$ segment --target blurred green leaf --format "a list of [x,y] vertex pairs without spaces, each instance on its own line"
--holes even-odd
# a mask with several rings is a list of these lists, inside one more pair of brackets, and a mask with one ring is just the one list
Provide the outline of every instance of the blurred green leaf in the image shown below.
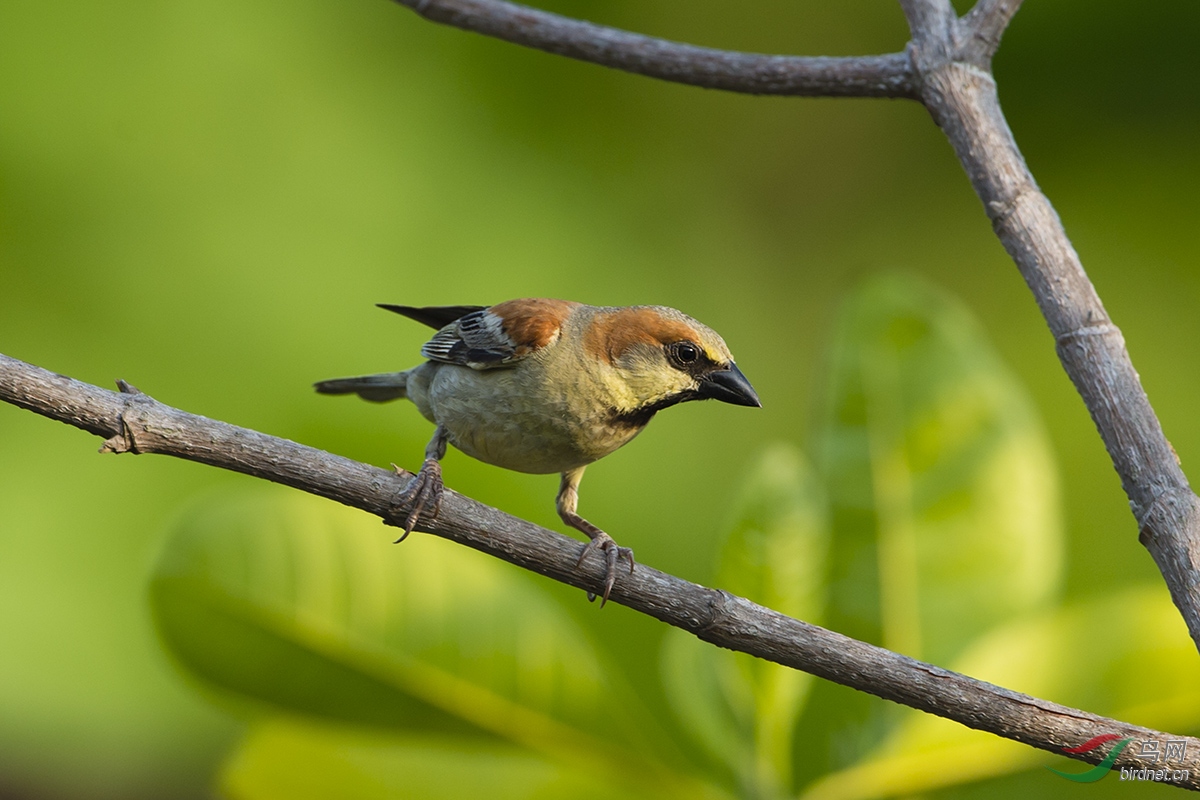
[[825,607],[826,561],[829,535],[825,494],[818,478],[797,448],[784,444],[776,444],[765,452],[747,473],[740,494],[736,500],[728,535],[720,554],[715,580],[719,587],[786,614],[818,622]]
[[306,495],[267,496],[261,493],[240,500],[205,504],[186,516],[172,534],[151,581],[153,609],[164,640],[187,668],[206,682],[278,707],[358,724],[503,737],[544,754],[607,761],[632,774],[650,768],[637,750],[650,730],[636,700],[611,677],[589,639],[564,611],[520,573],[485,556],[432,537],[417,537],[396,548],[389,543],[390,531],[366,515]]
[[494,800],[548,800],[567,797],[596,800],[633,797],[603,771],[581,772],[506,744],[424,736],[397,737],[360,729],[335,728],[277,718],[254,729],[224,768],[221,785],[224,795],[234,800],[322,800],[342,798],[390,800],[467,797]]
[[1057,482],[1047,440],[1025,393],[996,356],[970,314],[949,296],[914,278],[891,276],[868,282],[848,303],[839,323],[833,354],[826,411],[819,429],[823,470],[830,492],[836,535],[833,554],[835,600],[873,641],[915,657],[945,664],[978,634],[1011,617],[1043,606],[1058,590],[1061,553]]
[[[981,638],[951,665],[955,670],[1021,692],[1160,730],[1190,730],[1200,723],[1200,666],[1184,625],[1165,588],[1147,587],[1050,611],[1002,626]],[[927,714],[905,709],[903,722],[870,757],[853,767],[823,778],[802,795],[807,800],[864,800],[905,795],[1003,775],[1051,761],[1052,755]]]
[[[791,785],[793,731],[813,676],[766,661],[714,647],[681,630],[672,629],[665,638],[663,656],[664,687],[671,705],[689,732],[712,757],[736,774],[744,795],[762,798],[784,796]],[[746,478],[717,571],[717,586],[790,615],[818,621],[824,605],[824,576],[828,534],[824,498],[817,479],[795,448],[779,444],[765,453]]]
[[[925,283],[905,276],[889,276],[866,282],[846,304],[836,329],[824,408],[815,432],[830,500],[833,528],[830,562],[830,628],[933,663],[949,664],[970,642],[996,625],[1045,606],[1059,591],[1061,536],[1056,475],[1046,436],[1022,388],[1000,362],[970,314],[954,300]],[[812,707],[827,723],[822,744],[828,767],[845,768],[873,749],[896,720],[894,711],[836,688],[823,687]]]

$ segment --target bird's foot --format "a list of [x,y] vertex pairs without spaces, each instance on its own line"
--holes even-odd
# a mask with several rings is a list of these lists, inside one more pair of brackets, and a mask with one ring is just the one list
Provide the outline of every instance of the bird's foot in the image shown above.
[[[400,544],[410,534],[423,514],[427,520],[435,519],[439,512],[444,488],[440,464],[436,459],[430,458],[425,460],[420,470],[396,500],[396,506],[409,509],[403,524],[404,533],[395,541]],[[392,464],[393,468],[399,476],[407,476],[412,474]]]
[[[607,533],[598,530],[593,534],[589,532],[592,537],[584,546],[576,564],[576,568],[580,567],[591,552],[599,550],[603,553],[606,565],[606,574],[603,592],[601,596],[601,607],[605,606],[615,581],[619,558],[624,558],[628,561],[630,574],[633,574],[635,563],[632,548],[619,546]],[[594,601],[596,597],[595,593],[589,591],[587,594],[589,601]]]

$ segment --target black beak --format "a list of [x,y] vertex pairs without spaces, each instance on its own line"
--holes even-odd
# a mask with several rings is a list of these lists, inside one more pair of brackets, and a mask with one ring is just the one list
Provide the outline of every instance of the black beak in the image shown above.
[[709,373],[700,380],[698,389],[700,397],[743,406],[761,407],[761,402],[757,394],[747,379],[734,363],[730,363],[728,368]]

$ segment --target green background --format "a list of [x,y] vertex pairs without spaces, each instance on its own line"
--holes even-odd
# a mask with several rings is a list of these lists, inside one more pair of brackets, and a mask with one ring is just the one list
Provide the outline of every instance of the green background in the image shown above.
[[[664,413],[640,440],[588,471],[580,510],[636,550],[640,561],[693,580],[711,580],[722,520],[755,453],[781,439],[811,450],[808,432],[839,301],[865,277],[886,269],[919,273],[963,300],[1034,400],[1059,461],[1067,536],[1065,596],[1085,599],[1157,581],[1112,468],[1025,286],[995,238],[946,141],[915,102],[742,97],[661,83],[545,55],[431,24],[384,0],[93,4],[9,0],[0,7],[0,352],[94,383],[125,379],[165,403],[382,465],[416,466],[430,428],[412,409],[314,396],[312,380],[411,366],[426,330],[371,307],[376,302],[459,305],[541,294],[600,304],[662,303],[680,308],[722,332],[765,403],[760,411],[697,403]],[[0,797],[206,797],[214,768],[239,736],[239,723],[169,662],[147,612],[146,578],[166,531],[187,507],[252,480],[167,458],[97,457],[98,440],[5,405],[0,421]],[[1009,122],[1039,183],[1052,200],[1128,346],[1166,431],[1186,467],[1200,452],[1193,342],[1200,340],[1200,192],[1199,6],[1186,0],[1153,4],[1031,0],[1015,18],[994,65]],[[625,3],[563,2],[545,7],[650,34],[730,49],[832,55],[897,51],[907,38],[904,18],[894,2]],[[552,528],[556,477],[508,474],[451,452],[445,463],[449,486]],[[616,606],[599,614],[563,589],[598,640],[633,653],[660,641],[662,626]],[[1114,782],[1081,788],[1041,775],[1020,785],[1065,794],[1168,791]],[[380,528],[379,558],[397,557]]]

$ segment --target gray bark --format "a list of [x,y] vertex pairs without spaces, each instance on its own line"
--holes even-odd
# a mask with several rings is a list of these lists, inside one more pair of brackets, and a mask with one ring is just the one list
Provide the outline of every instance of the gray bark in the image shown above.
[[[632,574],[622,573],[609,599],[689,632],[715,645],[743,652],[1057,754],[1103,733],[1160,743],[1159,752],[1167,752],[1166,741],[1186,741],[1183,761],[1167,763],[1140,756],[1140,748],[1125,747],[1115,767],[1189,770],[1188,780],[1173,784],[1200,791],[1200,740],[1147,729],[1011,691],[786,616],[729,593],[693,584],[640,563]],[[0,399],[105,438],[100,452],[169,455],[273,481],[371,513],[394,525],[402,525],[408,510],[395,502],[412,479],[293,442],[165,406],[121,381],[121,392],[112,392],[0,355]],[[583,543],[520,519],[447,489],[437,519],[418,528],[592,593],[600,591],[607,573],[600,553],[575,568]],[[1105,755],[1102,747],[1074,758],[1095,763]]]

